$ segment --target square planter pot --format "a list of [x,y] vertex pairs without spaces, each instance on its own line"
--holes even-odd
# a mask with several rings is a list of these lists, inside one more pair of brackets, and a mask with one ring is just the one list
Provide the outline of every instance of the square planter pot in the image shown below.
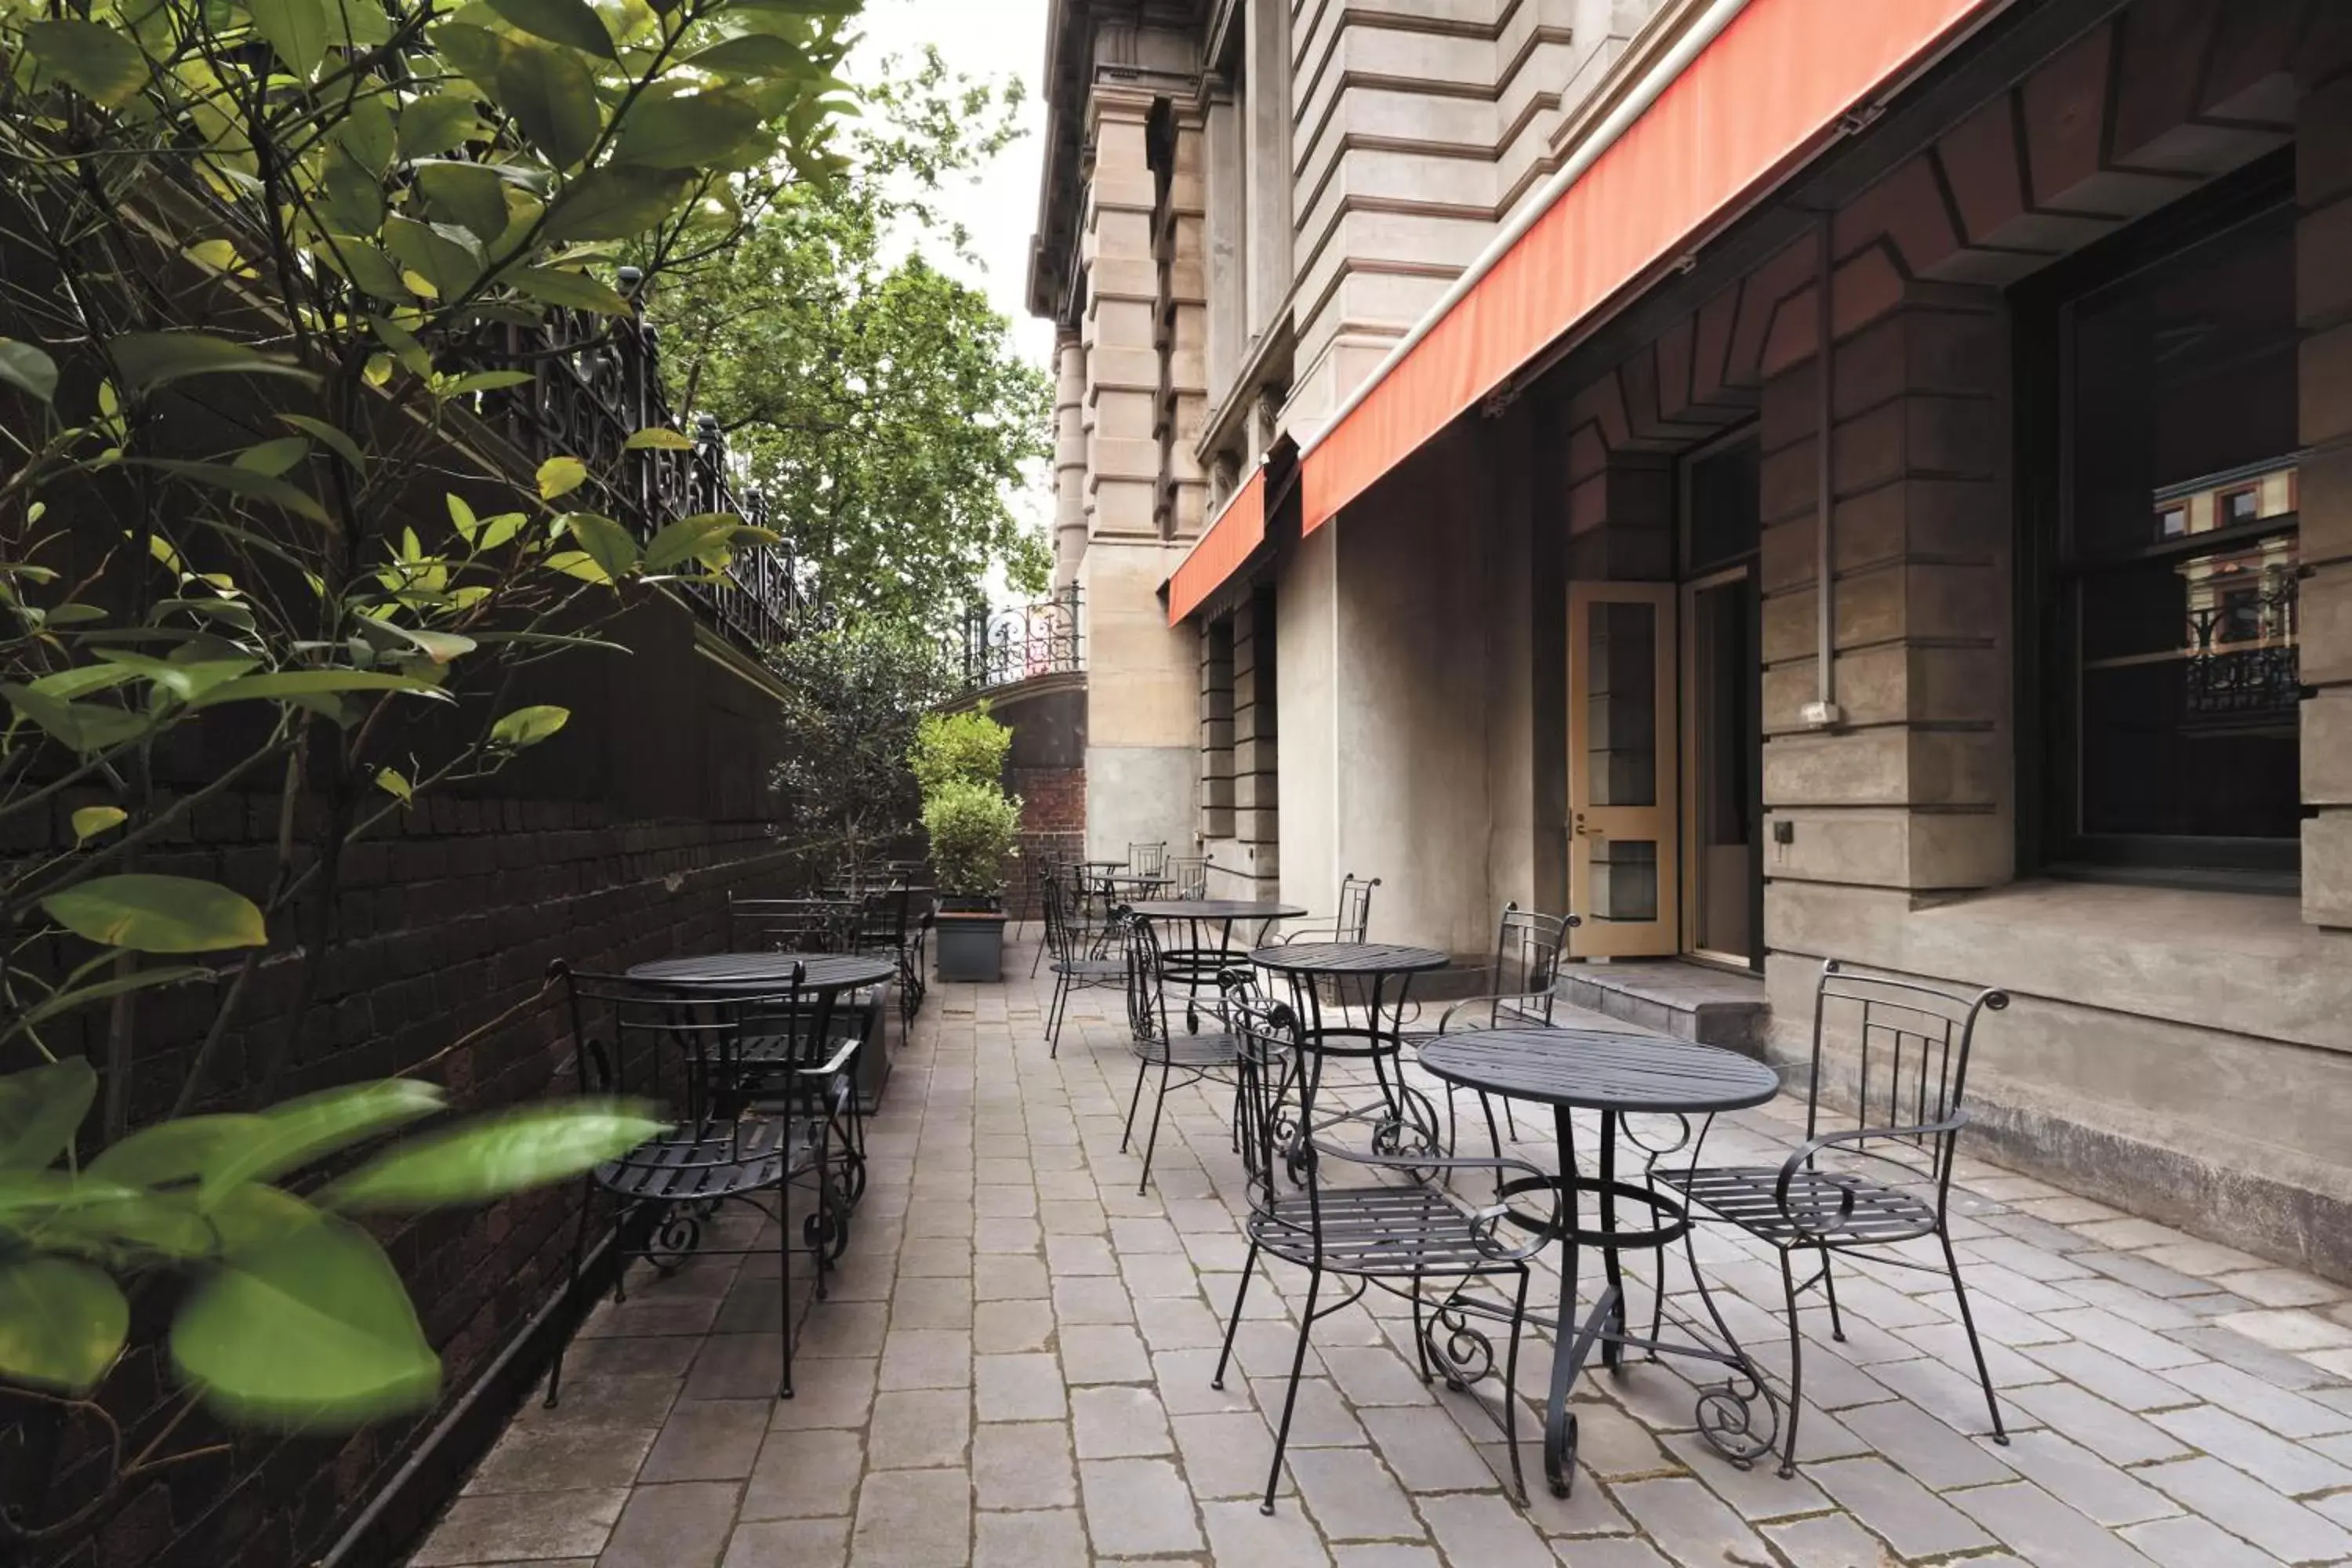
[[991,983],[1001,981],[1003,936],[1007,917],[1002,912],[953,912],[943,910],[938,914],[934,930],[937,975],[941,981]]

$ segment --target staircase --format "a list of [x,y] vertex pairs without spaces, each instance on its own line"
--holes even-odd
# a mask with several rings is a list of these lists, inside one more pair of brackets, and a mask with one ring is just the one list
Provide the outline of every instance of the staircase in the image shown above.
[[1570,963],[1562,967],[1554,994],[1573,1005],[1677,1038],[1719,1046],[1761,1058],[1769,1030],[1769,1008],[1762,978],[1676,960]]

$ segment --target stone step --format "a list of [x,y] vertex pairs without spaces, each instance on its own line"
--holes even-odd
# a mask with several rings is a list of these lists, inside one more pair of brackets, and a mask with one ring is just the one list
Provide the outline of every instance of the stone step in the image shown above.
[[1768,1037],[1769,1008],[1762,978],[1677,960],[1647,960],[1565,964],[1554,993],[1574,1005],[1681,1039],[1716,1045],[1761,1058]]

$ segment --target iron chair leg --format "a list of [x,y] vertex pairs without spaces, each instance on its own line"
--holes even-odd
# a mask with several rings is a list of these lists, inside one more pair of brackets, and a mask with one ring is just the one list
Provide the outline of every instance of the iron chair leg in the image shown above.
[[1139,1104],[1140,1096],[1150,1064],[1146,1058],[1139,1058],[1137,1080],[1133,1090],[1119,1148],[1119,1152],[1126,1152],[1131,1142],[1132,1127]]
[[[564,1311],[567,1317],[578,1307],[584,1255],[584,1239],[596,1189],[592,1179],[583,1182],[580,1213],[575,1229],[565,1292]],[[570,1326],[556,1345],[550,1371],[545,1406],[551,1409],[557,1407],[565,1350],[576,1324]]]
[[1162,1063],[1162,1076],[1148,1135],[1137,1192],[1140,1196],[1148,1190],[1158,1134],[1172,1079],[1172,1042],[1171,1048]]
[[1212,1381],[1212,1389],[1223,1391],[1239,1321],[1260,1250],[1257,1243],[1254,1238],[1249,1246],[1244,1266],[1240,1278],[1224,1336],[1219,1362]]
[[1068,993],[1068,976],[1057,973],[1053,996],[1049,1004],[1048,1016],[1049,1059],[1056,1059],[1058,1052],[1058,1036]]
[[1519,1507],[1525,1508],[1529,1501],[1517,1433],[1519,1401],[1517,1376],[1532,1271],[1522,1265],[1519,1270],[1513,1316],[1510,1321],[1504,1386],[1505,1403],[1505,1436],[1510,1457],[1514,1489]]
[[1790,1359],[1789,1423],[1779,1475],[1783,1480],[1795,1476],[1794,1456],[1801,1416],[1801,1336],[1798,1313],[1798,1296],[1792,1267],[1793,1251],[1782,1247],[1779,1253],[1783,1282]]
[[1843,1343],[1846,1338],[1843,1328],[1842,1316],[1836,1294],[1832,1267],[1832,1251],[1825,1246],[1820,1251],[1822,1271],[1825,1295],[1830,1312],[1833,1342]]
[[1321,1275],[1320,1269],[1310,1268],[1307,1291],[1301,1314],[1298,1334],[1283,1410],[1277,1427],[1267,1487],[1259,1510],[1262,1515],[1271,1517],[1275,1511],[1275,1498],[1281,1474],[1287,1436],[1292,1422],[1315,1312]]
[[1994,1389],[1953,1248],[1948,1235],[1939,1227],[1937,1235],[1943,1249],[1953,1288],[1992,1423],[1994,1442],[2004,1446],[2009,1442]]

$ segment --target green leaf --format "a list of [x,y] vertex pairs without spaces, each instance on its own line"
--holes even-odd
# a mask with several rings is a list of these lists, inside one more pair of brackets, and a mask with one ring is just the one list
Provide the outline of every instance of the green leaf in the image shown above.
[[31,343],[11,339],[0,339],[0,382],[15,386],[46,404],[53,401],[58,379],[57,367],[52,358],[42,349]]
[[272,477],[282,477],[309,455],[310,442],[302,436],[289,436],[264,440],[240,452],[234,460],[234,466]]
[[635,166],[594,168],[567,185],[550,212],[541,233],[550,244],[604,239],[631,239],[655,227],[669,215],[695,180],[692,174]]
[[193,1292],[172,1326],[171,1345],[177,1369],[215,1412],[241,1421],[295,1426],[360,1422],[430,1405],[439,1387],[439,1364],[419,1325],[399,1276],[374,1240],[350,1222],[331,1218],[236,1256]]
[[642,100],[629,111],[614,144],[614,156],[617,162],[665,169],[705,168],[719,162],[761,123],[759,109],[740,97],[719,92]]
[[489,8],[513,26],[530,35],[609,59],[615,57],[611,35],[593,9],[581,0],[488,0]]
[[307,81],[323,58],[331,37],[328,15],[323,0],[247,0],[255,26],[293,76]]
[[526,295],[544,304],[619,316],[634,314],[632,303],[611,287],[583,272],[551,267],[524,267],[506,273],[504,280]]
[[366,240],[337,234],[307,247],[310,255],[345,278],[361,291],[382,300],[399,301],[411,298],[393,260],[382,248]]
[[632,434],[623,445],[625,450],[662,450],[692,451],[695,445],[694,440],[682,432],[666,427],[647,427]]
[[79,1057],[68,1058],[0,1078],[0,1171],[38,1171],[46,1169],[66,1152],[95,1098],[98,1074],[87,1060]]
[[108,831],[127,819],[127,813],[119,807],[108,806],[89,806],[73,811],[70,821],[78,843]]
[[114,1182],[135,1187],[153,1187],[191,1179],[226,1148],[253,1139],[267,1126],[261,1117],[247,1114],[221,1114],[179,1118],[135,1131],[99,1154],[86,1169],[90,1179]]
[[385,218],[383,228],[384,244],[396,261],[426,279],[445,300],[463,293],[480,275],[483,266],[478,247],[469,240],[457,237],[467,231],[438,224],[429,224],[397,215]]
[[109,26],[76,19],[34,21],[24,28],[26,47],[46,69],[101,105],[118,108],[133,98],[149,80],[151,72],[145,56],[127,33]]
[[125,333],[109,340],[106,346],[128,389],[137,394],[190,376],[211,374],[259,374],[287,375],[311,382],[317,378],[310,372],[286,360],[245,344],[197,331]]
[[483,133],[473,99],[453,92],[437,92],[408,101],[399,110],[396,142],[399,155],[411,159],[444,153],[478,138]]
[[409,645],[436,664],[446,664],[452,659],[474,650],[478,645],[472,638],[457,634],[425,628],[410,627],[362,616],[366,625]]
[[[376,92],[353,99],[335,133],[336,140],[360,169],[381,183],[397,153],[396,129],[391,104],[385,93]],[[378,0],[352,0],[347,14],[356,16],[372,13],[381,21],[388,21]]]
[[406,675],[342,668],[272,671],[244,677],[210,689],[190,703],[190,708],[206,708],[231,701],[260,700],[296,701],[364,691],[405,692],[451,700],[447,694],[433,684]]
[[146,734],[153,723],[147,716],[116,708],[65,700],[28,688],[0,682],[0,696],[20,715],[78,753],[88,754],[108,750]]
[[497,721],[490,732],[491,744],[511,750],[519,750],[540,743],[561,731],[568,721],[570,711],[562,706],[533,705],[509,711]]
[[533,144],[558,169],[576,166],[593,147],[604,126],[593,79],[581,56],[570,49],[502,39],[496,78],[497,101],[521,127]]
[[715,547],[731,540],[742,524],[738,518],[724,514],[700,514],[668,524],[657,533],[646,548],[642,565],[647,572],[661,572],[687,561],[698,559]]
[[199,1205],[207,1208],[241,1184],[265,1182],[301,1167],[335,1150],[394,1129],[439,1110],[446,1101],[438,1088],[418,1080],[395,1079],[345,1087],[283,1102],[259,1114],[266,1126],[249,1137],[223,1148],[200,1168]]
[[320,1198],[326,1205],[351,1210],[415,1209],[480,1202],[574,1176],[628,1152],[663,1131],[663,1123],[648,1119],[636,1105],[582,1103],[574,1106],[527,1110],[427,1136],[380,1157],[331,1185]]
[[95,657],[127,668],[184,702],[194,700],[210,689],[251,671],[259,661],[247,655],[217,659],[194,659],[183,662],[158,659],[113,648],[100,648]]
[[505,183],[495,170],[479,163],[421,159],[415,165],[418,183],[428,201],[485,244],[499,237],[507,228],[509,216],[505,198]]
[[68,1011],[125,993],[178,984],[191,979],[213,979],[213,972],[201,966],[173,965],[135,971],[68,991],[55,992],[26,1011],[20,1022],[32,1026]]
[[260,910],[235,890],[202,879],[149,873],[127,873],[96,878],[62,889],[40,900],[40,908],[60,925],[91,942],[146,952],[198,952],[267,945],[268,937]]
[[334,523],[316,498],[287,479],[233,465],[157,458],[141,458],[134,461],[178,479],[271,504],[331,529]]
[[534,373],[520,370],[475,372],[454,377],[439,387],[440,394],[445,396],[458,396],[528,384],[535,379]]
[[568,531],[609,578],[616,581],[635,568],[639,562],[639,551],[635,540],[622,524],[598,513],[567,513]]
[[367,468],[366,459],[358,445],[348,434],[327,421],[299,414],[279,414],[281,422],[319,440],[335,451],[355,473],[363,477]]
[[548,458],[537,468],[536,480],[539,494],[542,500],[554,500],[580,487],[588,479],[588,469],[582,460],[574,457],[560,456]]
[[784,37],[764,33],[749,33],[721,41],[693,55],[684,62],[687,66],[706,71],[757,75],[797,77],[816,75],[814,67],[801,46]]
[[0,1263],[0,1374],[26,1384],[82,1395],[93,1389],[119,1354],[128,1331],[129,1305],[111,1278],[89,1263],[57,1258],[31,1257]]
[[404,805],[412,804],[414,799],[414,786],[404,774],[394,769],[386,767],[379,770],[375,777],[377,785]]

